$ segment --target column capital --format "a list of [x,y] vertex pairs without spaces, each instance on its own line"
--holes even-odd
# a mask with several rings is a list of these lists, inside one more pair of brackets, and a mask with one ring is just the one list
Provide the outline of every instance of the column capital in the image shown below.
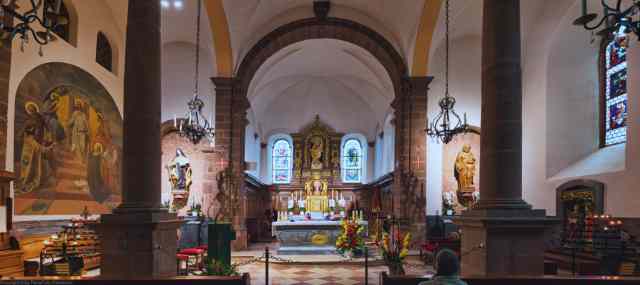
[[221,90],[227,90],[231,91],[235,85],[236,85],[237,81],[235,77],[213,77],[211,78],[210,79],[215,87],[216,91]]

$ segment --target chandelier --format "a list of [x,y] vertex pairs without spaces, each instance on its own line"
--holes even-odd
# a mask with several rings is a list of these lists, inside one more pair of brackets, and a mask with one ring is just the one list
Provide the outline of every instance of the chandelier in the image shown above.
[[196,47],[195,56],[196,60],[195,65],[195,85],[193,98],[187,103],[188,107],[188,111],[185,117],[178,122],[176,116],[174,116],[174,127],[178,129],[179,136],[188,138],[193,144],[198,144],[203,138],[207,138],[211,144],[213,144],[215,135],[214,128],[211,124],[212,120],[211,116],[208,121],[202,114],[202,110],[205,104],[198,96],[199,70],[200,37],[201,4],[202,0],[198,0],[197,13],[196,36]]
[[440,108],[440,112],[430,124],[428,118],[426,124],[426,131],[429,136],[446,144],[450,142],[455,135],[468,131],[466,112],[464,115],[464,122],[461,122],[459,115],[453,110],[456,102],[455,98],[450,96],[449,91],[449,21],[449,0],[447,0],[445,4],[445,21],[446,25],[445,42],[445,96],[439,100],[438,104]]
[[[24,52],[24,47],[32,38],[39,46],[39,55],[43,56],[42,46],[57,39],[53,36],[52,31],[59,26],[68,24],[68,19],[60,14],[62,4],[62,0],[29,0],[30,8],[21,14],[17,11],[16,0],[0,0],[1,9],[0,17],[4,18],[7,14],[13,19],[19,20],[19,23],[12,25],[7,25],[4,21],[0,21],[0,39],[4,40],[19,37],[21,41],[20,49]],[[33,27],[32,23],[36,23],[41,27]]]
[[604,12],[601,18],[592,25],[588,25],[598,18],[598,13],[588,13],[587,0],[582,0],[582,15],[573,22],[574,25],[581,26],[590,31],[592,31],[600,28],[604,25],[603,29],[596,33],[600,36],[607,36],[613,33],[617,33],[620,35],[634,33],[640,38],[640,0],[631,0],[630,5],[623,8],[623,0],[617,0],[615,6],[610,6],[606,0],[601,0],[601,5],[603,6]]

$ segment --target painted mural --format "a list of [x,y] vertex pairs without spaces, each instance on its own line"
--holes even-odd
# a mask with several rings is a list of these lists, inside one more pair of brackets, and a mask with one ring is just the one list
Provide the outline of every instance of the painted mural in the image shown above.
[[[91,214],[108,213],[121,203],[122,123],[122,119],[112,98],[96,80],[84,71],[66,64],[58,63],[58,70],[53,66],[42,66],[31,72],[21,84],[16,97],[14,135],[15,205],[17,215],[56,215],[79,214],[86,208]],[[46,76],[49,71],[53,72],[48,80],[38,81],[39,77]],[[71,79],[54,79],[71,75]]]

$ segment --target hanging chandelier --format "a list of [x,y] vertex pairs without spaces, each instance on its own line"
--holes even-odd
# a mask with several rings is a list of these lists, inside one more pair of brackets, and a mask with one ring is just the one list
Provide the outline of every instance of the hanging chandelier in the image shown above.
[[[14,20],[18,20],[19,23],[12,25],[8,25],[4,20],[0,21],[0,40],[14,39],[19,36],[21,43],[20,49],[24,52],[24,47],[32,38],[39,46],[39,55],[43,56],[42,46],[57,39],[53,34],[52,31],[59,26],[68,24],[68,19],[60,14],[62,4],[62,0],[29,0],[30,8],[21,14],[17,11],[16,0],[0,0],[1,7],[0,14],[0,18],[4,19],[7,14]],[[33,23],[37,23],[39,27],[32,27]]]
[[449,0],[445,1],[445,24],[446,28],[445,37],[445,95],[438,103],[440,110],[439,114],[432,120],[430,125],[428,118],[426,124],[426,131],[429,136],[446,144],[450,142],[455,135],[468,131],[466,113],[464,113],[464,122],[461,121],[459,115],[455,112],[454,107],[456,102],[455,98],[450,96],[449,91],[449,21]]
[[603,7],[603,15],[594,25],[588,25],[598,18],[598,13],[588,13],[587,0],[582,0],[582,15],[573,22],[574,25],[581,26],[590,31],[599,29],[604,25],[603,29],[596,33],[600,36],[609,36],[610,34],[617,33],[618,35],[631,34],[633,31],[640,41],[640,0],[630,0],[628,7],[623,7],[623,0],[617,0],[615,6],[609,6],[606,0],[601,0],[601,4]]
[[174,127],[178,129],[179,136],[188,138],[193,144],[198,144],[203,138],[207,138],[212,145],[214,142],[215,133],[211,116],[208,121],[201,112],[205,104],[198,96],[199,84],[199,65],[200,43],[200,32],[201,8],[202,0],[198,0],[197,13],[196,36],[196,47],[195,56],[196,60],[195,65],[195,84],[193,98],[187,103],[188,107],[188,111],[185,117],[178,122],[178,119],[174,115]]

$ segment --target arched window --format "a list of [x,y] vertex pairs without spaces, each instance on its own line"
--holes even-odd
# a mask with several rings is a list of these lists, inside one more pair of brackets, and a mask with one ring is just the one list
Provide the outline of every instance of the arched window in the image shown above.
[[627,120],[627,62],[626,58],[628,41],[628,36],[614,36],[603,43],[603,50],[600,61],[602,78],[601,98],[601,120],[600,143],[601,147],[626,142]]
[[350,138],[345,141],[343,145],[342,152],[342,174],[343,182],[348,183],[362,183],[363,157],[363,150],[361,142],[355,138]]
[[113,56],[111,44],[107,38],[102,32],[98,32],[97,36],[96,57],[96,62],[108,70],[113,72],[112,66],[112,62]]
[[272,180],[274,184],[283,184],[290,183],[291,179],[292,165],[292,149],[291,145],[288,140],[284,139],[277,139],[273,145],[272,154]]
[[[69,12],[66,6],[62,0],[46,0],[45,4],[45,14],[44,21],[47,26],[53,26],[55,27],[51,30],[59,37],[67,42],[70,42],[70,24],[71,20]],[[60,5],[58,13],[56,15],[56,10],[58,9],[57,5]]]

